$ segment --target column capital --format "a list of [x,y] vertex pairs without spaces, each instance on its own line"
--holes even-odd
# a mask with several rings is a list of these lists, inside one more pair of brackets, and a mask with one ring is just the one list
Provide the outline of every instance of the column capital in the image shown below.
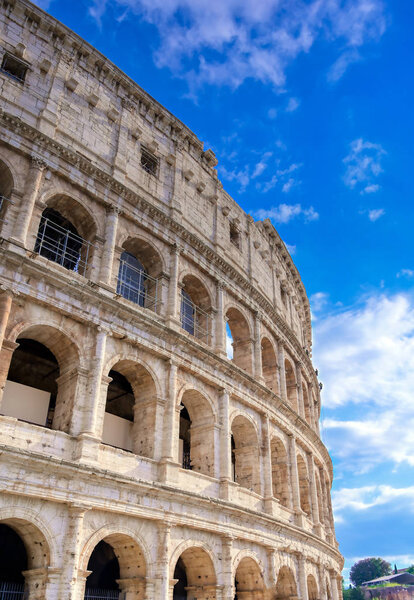
[[171,254],[174,254],[179,255],[183,253],[184,249],[184,247],[178,243],[173,243],[170,249]]
[[47,162],[39,156],[34,154],[31,154],[30,158],[31,162],[31,166],[36,168],[42,171],[48,166]]

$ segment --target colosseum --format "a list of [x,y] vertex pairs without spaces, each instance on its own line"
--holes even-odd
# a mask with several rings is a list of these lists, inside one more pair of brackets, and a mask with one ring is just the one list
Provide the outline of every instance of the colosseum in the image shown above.
[[269,220],[255,221],[224,191],[216,172],[217,159],[188,128],[84,40],[26,0],[1,1],[0,282],[0,449],[0,600],[64,600],[99,599],[140,600],[340,600],[342,560],[335,537],[330,498],[332,463],[319,435],[320,396],[317,375],[311,361],[311,325],[309,304],[300,276],[282,240]]

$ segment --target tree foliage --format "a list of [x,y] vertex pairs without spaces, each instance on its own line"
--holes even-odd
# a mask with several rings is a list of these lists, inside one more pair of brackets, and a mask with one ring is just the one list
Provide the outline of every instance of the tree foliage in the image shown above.
[[355,563],[350,570],[350,579],[354,586],[358,586],[367,581],[390,574],[391,572],[391,564],[381,558],[377,557],[378,558],[365,558]]
[[408,572],[412,574],[414,574],[414,564],[410,566],[407,570],[407,572]]

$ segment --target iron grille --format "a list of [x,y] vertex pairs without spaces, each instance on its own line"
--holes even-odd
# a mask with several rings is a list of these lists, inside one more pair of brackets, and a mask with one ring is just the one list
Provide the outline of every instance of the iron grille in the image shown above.
[[197,338],[203,340],[208,343],[210,327],[210,315],[205,311],[193,303],[187,295],[181,294],[181,325],[183,329]]
[[120,590],[110,590],[95,588],[86,588],[85,593],[84,600],[120,600]]
[[147,149],[142,148],[141,153],[141,165],[144,170],[148,173],[155,176],[157,175],[158,167],[158,159],[151,153]]
[[158,279],[149,276],[144,270],[138,269],[125,260],[121,260],[117,288],[117,293],[126,299],[146,308],[150,308],[155,311],[157,306],[158,294]]
[[24,590],[24,583],[0,582],[0,600],[25,600],[27,596]]
[[92,244],[69,230],[62,227],[48,218],[42,217],[35,245],[35,252],[46,258],[82,275],[85,276]]

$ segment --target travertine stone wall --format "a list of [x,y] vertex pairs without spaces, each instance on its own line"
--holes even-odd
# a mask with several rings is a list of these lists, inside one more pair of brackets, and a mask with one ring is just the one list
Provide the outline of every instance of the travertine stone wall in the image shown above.
[[[301,598],[339,600],[342,562],[335,539],[330,498],[333,465],[319,436],[320,388],[311,360],[311,330],[309,305],[301,278],[271,221],[253,221],[223,189],[217,177],[215,155],[185,126],[83,40],[26,0],[7,0],[0,5],[1,61],[6,52],[29,67],[23,82],[0,70],[0,447],[0,524],[10,526],[24,541],[29,561],[23,578],[30,599],[83,599],[91,553],[102,539],[113,548],[120,567],[119,587],[126,599],[166,600],[174,598],[174,573],[179,558],[187,574],[187,599],[220,600],[247,599]],[[2,395],[24,339],[44,346],[56,360],[56,403],[47,426],[29,423],[2,410]],[[129,449],[103,442],[115,372],[133,400]],[[82,238],[76,262],[57,260],[43,244],[45,215],[56,214]],[[128,296],[121,276],[125,251],[140,260],[145,269],[145,293]],[[141,165],[142,150],[153,156],[157,166],[152,174]],[[230,327],[233,343],[233,360],[226,354],[226,326]],[[187,296],[191,302],[190,314],[184,310]]]

